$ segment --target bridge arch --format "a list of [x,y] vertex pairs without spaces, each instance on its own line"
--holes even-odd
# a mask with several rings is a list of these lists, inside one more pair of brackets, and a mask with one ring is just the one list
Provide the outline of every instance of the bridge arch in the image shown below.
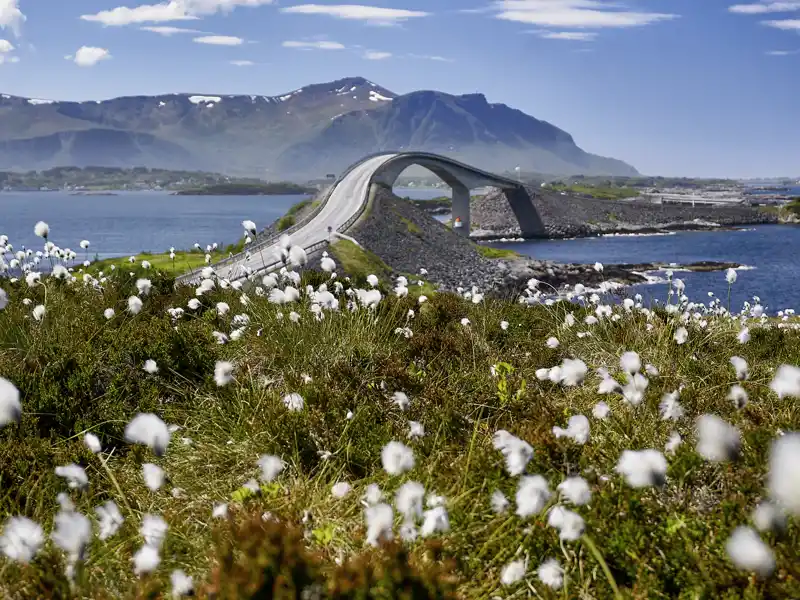
[[453,230],[468,237],[471,225],[470,202],[470,190],[483,187],[496,187],[503,191],[519,223],[523,236],[534,237],[545,231],[541,219],[525,187],[518,181],[484,171],[443,156],[424,152],[387,153],[387,159],[373,174],[371,183],[385,186],[391,189],[400,175],[411,166],[420,166],[431,172],[452,188],[452,215],[455,223],[458,218],[462,226]]

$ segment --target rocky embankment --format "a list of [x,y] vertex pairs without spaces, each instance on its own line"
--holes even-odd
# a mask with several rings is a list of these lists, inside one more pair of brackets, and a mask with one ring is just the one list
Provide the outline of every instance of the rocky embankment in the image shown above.
[[[605,265],[602,273],[595,270],[592,265],[564,264],[521,257],[506,260],[485,258],[475,243],[455,233],[421,209],[381,188],[376,194],[365,216],[347,232],[363,247],[381,258],[385,264],[398,273],[418,273],[421,267],[427,270],[426,279],[446,289],[475,286],[502,295],[518,294],[532,277],[540,280],[544,285],[557,289],[578,283],[591,287],[610,281],[626,284],[642,283],[647,279],[642,273],[667,266],[654,264]],[[697,267],[712,270],[740,266],[735,264],[706,263]]]
[[[544,229],[540,236],[551,238],[571,238],[613,233],[647,233],[672,230],[709,229],[757,224],[777,223],[777,216],[748,207],[697,207],[673,205],[659,205],[633,201],[629,202],[582,198],[529,187],[527,191],[541,219]],[[471,215],[474,237],[484,238],[517,237],[521,235],[519,224],[503,192],[495,191],[474,201],[471,207]]]

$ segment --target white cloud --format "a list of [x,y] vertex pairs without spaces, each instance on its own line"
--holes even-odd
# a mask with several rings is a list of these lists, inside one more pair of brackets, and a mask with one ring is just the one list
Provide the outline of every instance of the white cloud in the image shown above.
[[496,18],[548,27],[591,28],[622,28],[642,26],[678,18],[678,15],[652,12],[642,12],[610,9],[619,7],[618,3],[611,3],[600,0],[496,0],[493,5],[497,12]]
[[15,56],[9,56],[2,54],[0,54],[0,65],[7,63],[13,64],[19,62],[19,57]]
[[375,51],[368,51],[364,53],[364,58],[368,60],[382,60],[387,59],[392,57],[392,53],[387,52]]
[[0,54],[3,54],[11,52],[14,50],[14,46],[8,41],[3,39],[0,39]]
[[170,26],[144,26],[139,29],[146,31],[157,33],[164,36],[171,36],[175,34],[190,33],[203,33],[200,30]]
[[231,65],[240,67],[251,66],[255,65],[256,64],[252,61],[248,60],[231,60],[230,63]]
[[788,19],[784,20],[776,20],[764,21],[763,24],[767,25],[767,26],[783,30],[796,30],[800,31],[800,19]]
[[[133,8],[122,6],[94,14],[82,15],[81,19],[88,21],[98,22],[106,26],[120,26],[152,22],[154,23],[197,19],[202,16],[231,11],[238,7],[254,7],[272,4],[274,0],[171,0],[159,4],[141,5]],[[7,2],[10,0],[0,0],[0,2]]]
[[193,38],[193,42],[202,44],[224,46],[238,46],[244,43],[244,39],[234,36],[212,35],[202,36]]
[[107,49],[89,46],[81,46],[74,55],[66,55],[64,59],[71,60],[77,65],[81,67],[90,67],[96,65],[99,61],[110,59],[111,55]]
[[408,56],[411,58],[418,59],[435,61],[440,62],[448,62],[451,63],[455,60],[444,57],[437,55],[427,55],[409,54]]
[[365,21],[372,24],[385,25],[393,24],[415,18],[429,16],[429,12],[358,5],[329,5],[305,4],[281,9],[283,13],[303,14],[324,15],[342,19]]
[[767,55],[772,56],[787,56],[796,54],[800,53],[800,50],[776,50],[774,51],[770,51],[766,52]]
[[15,35],[19,35],[20,26],[26,19],[25,15],[20,11],[18,4],[18,0],[0,0],[0,29],[10,29]]
[[594,32],[584,32],[562,31],[557,32],[549,31],[536,31],[535,33],[540,37],[544,39],[574,41],[582,41],[587,42],[595,40],[598,34]]
[[346,48],[342,43],[327,41],[285,41],[281,45],[286,48],[305,49],[334,50],[341,50]]
[[800,10],[800,1],[779,1],[775,2],[763,1],[763,2],[733,5],[728,8],[730,12],[741,14],[761,14],[779,12],[788,12]]

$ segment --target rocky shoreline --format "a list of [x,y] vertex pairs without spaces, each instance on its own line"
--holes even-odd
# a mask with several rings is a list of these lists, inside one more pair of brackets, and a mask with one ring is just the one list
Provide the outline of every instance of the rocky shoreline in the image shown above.
[[612,282],[624,286],[645,283],[649,280],[646,273],[669,269],[719,271],[742,266],[735,263],[702,262],[691,265],[670,265],[666,263],[648,263],[605,265],[601,273],[594,269],[594,265],[560,263],[523,257],[508,259],[491,259],[483,256],[475,242],[456,234],[421,209],[385,190],[378,190],[364,217],[347,232],[365,249],[379,257],[391,269],[397,273],[418,273],[420,268],[426,268],[425,279],[447,290],[476,286],[495,295],[505,296],[521,292],[531,278],[539,279],[544,286],[560,289],[580,283],[589,287],[599,287],[602,282]]

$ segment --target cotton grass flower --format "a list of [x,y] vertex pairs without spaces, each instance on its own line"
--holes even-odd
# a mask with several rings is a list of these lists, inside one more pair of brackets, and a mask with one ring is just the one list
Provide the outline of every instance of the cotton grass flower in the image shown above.
[[565,359],[561,366],[561,376],[560,383],[565,386],[571,387],[576,386],[582,383],[588,371],[586,364],[582,360],[576,359]]
[[51,534],[51,538],[56,546],[67,553],[67,574],[70,579],[76,562],[83,559],[85,551],[92,537],[92,525],[88,518],[80,513],[72,511],[61,511],[54,517],[54,528]]
[[19,391],[16,386],[6,379],[0,377],[0,429],[12,422],[19,422],[22,414],[22,410]]
[[142,278],[137,280],[135,284],[138,291],[140,295],[148,295],[152,288],[152,282],[148,279]]
[[504,566],[501,572],[500,579],[501,583],[505,586],[510,586],[516,584],[524,578],[527,570],[527,560],[521,559],[509,563]]
[[490,502],[491,504],[492,511],[497,514],[502,514],[506,512],[510,502],[500,490],[495,490],[492,494]]
[[36,236],[46,239],[48,238],[50,231],[49,225],[45,221],[40,221],[35,224],[34,228],[34,232]]
[[158,373],[159,369],[157,363],[153,359],[149,359],[145,361],[143,368],[144,371],[150,374],[154,374]]
[[229,384],[233,379],[232,372],[233,374],[234,366],[231,362],[225,361],[217,361],[215,365],[214,379],[217,386],[219,387],[223,387]]
[[152,463],[146,463],[142,465],[143,477],[146,485],[150,490],[154,492],[161,488],[164,482],[166,474],[162,468]]
[[537,570],[537,576],[541,582],[554,590],[558,590],[563,586],[564,574],[564,570],[556,559],[551,558],[542,563]]
[[392,402],[400,408],[401,410],[406,411],[410,406],[410,400],[408,396],[404,392],[400,391],[396,391],[392,396]]
[[610,413],[610,407],[606,403],[601,401],[596,404],[593,408],[592,413],[594,417],[600,420],[606,419]]
[[403,443],[395,441],[389,441],[383,448],[381,452],[381,460],[384,470],[391,475],[399,475],[414,468],[415,462],[413,451]]
[[193,595],[194,587],[193,579],[191,576],[187,576],[183,570],[178,569],[173,571],[170,576],[170,581],[172,589],[171,595],[173,600],[176,600],[182,597]]
[[291,412],[299,412],[303,410],[304,406],[304,401],[303,397],[299,394],[295,393],[291,393],[286,395],[283,399],[283,403],[287,409]]
[[637,352],[629,351],[622,354],[619,362],[621,371],[632,375],[640,371],[642,367],[642,362]]
[[338,482],[332,487],[331,492],[333,497],[338,499],[343,498],[348,495],[352,491],[352,487],[349,483],[345,482]]
[[737,459],[740,452],[741,444],[741,437],[739,431],[734,427],[715,415],[706,414],[699,417],[696,422],[696,427],[698,439],[696,448],[698,453],[707,460],[714,462],[723,462]]
[[738,380],[747,380],[749,376],[749,370],[748,365],[745,359],[741,357],[737,356],[730,357],[730,362],[734,369]]
[[564,541],[576,541],[583,533],[585,529],[585,521],[580,515],[557,504],[549,513],[548,518],[548,525],[558,530],[560,539]]
[[749,397],[745,389],[740,385],[732,385],[726,398],[733,403],[735,407],[739,410],[743,409],[747,405]]
[[85,471],[82,467],[73,463],[63,466],[57,466],[55,469],[55,474],[67,480],[68,486],[71,489],[84,489],[88,487],[89,481]]
[[745,344],[750,341],[751,335],[748,327],[742,328],[737,336],[737,339],[740,344]]
[[800,398],[800,368],[793,366],[784,364],[779,367],[769,387],[777,394],[781,400],[787,397]]
[[769,501],[763,501],[752,511],[751,518],[756,529],[761,532],[784,532],[788,524],[787,515],[781,508],[774,503]]
[[110,320],[114,318],[115,314],[115,312],[113,308],[106,308],[103,313],[104,317],[106,320]]
[[384,503],[377,503],[364,509],[364,514],[367,527],[366,540],[369,545],[377,547],[382,542],[387,542],[393,540],[393,525],[394,515],[392,507]]
[[575,415],[569,418],[566,430],[555,425],[552,430],[556,438],[566,437],[571,439],[577,443],[583,445],[588,441],[590,432],[590,426],[588,418],[583,415]]
[[741,570],[752,571],[763,577],[770,575],[775,570],[775,559],[773,551],[765,544],[754,530],[748,527],[740,526],[735,529],[725,546],[727,554],[735,566]]
[[127,425],[125,429],[124,436],[126,442],[142,444],[150,447],[157,456],[163,456],[165,453],[170,441],[171,434],[166,424],[157,415],[150,413],[138,413]]
[[591,499],[591,490],[586,480],[579,476],[573,476],[566,479],[557,486],[557,490],[571,503],[577,505],[584,505],[589,503]]
[[527,465],[533,456],[533,447],[525,441],[511,434],[505,430],[498,430],[493,437],[493,444],[494,448],[500,451],[504,457],[506,469],[510,476],[519,476],[524,472]]
[[153,572],[157,569],[161,561],[159,549],[145,543],[135,554],[132,559],[134,566],[134,573],[139,576]]
[[136,315],[140,313],[142,309],[143,303],[141,299],[137,296],[130,296],[127,302],[128,312],[134,315]]
[[623,475],[628,485],[634,488],[640,488],[656,486],[661,487],[666,481],[667,462],[662,453],[652,449],[638,451],[624,450],[614,470]]
[[284,461],[277,456],[264,454],[258,459],[258,465],[261,469],[261,477],[262,481],[269,483],[273,481],[283,470],[286,467]]
[[547,481],[540,475],[520,477],[515,498],[517,506],[516,514],[520,517],[525,518],[539,513],[543,510],[550,498],[551,494]]
[[423,537],[428,537],[436,533],[446,533],[450,531],[450,525],[448,512],[444,506],[439,505],[425,511],[423,515],[423,523],[420,529],[420,535]]
[[30,563],[39,551],[44,542],[44,533],[40,525],[31,519],[20,516],[7,518],[4,525],[3,533],[0,537],[0,550],[6,557],[19,563],[26,564]]
[[0,310],[1,310],[5,309],[9,302],[7,292],[5,292],[1,287],[0,289]]
[[112,536],[117,532],[124,521],[124,519],[117,505],[112,501],[107,501],[106,503],[95,508],[95,512],[98,518],[99,530],[98,536],[101,541],[107,539]]
[[791,432],[772,442],[769,460],[769,470],[767,486],[771,497],[780,507],[796,517],[800,515],[800,470],[798,466],[800,462],[800,432]]
[[688,339],[688,330],[684,327],[679,327],[676,331],[674,335],[674,339],[677,344],[681,345],[685,344]]
[[44,305],[38,305],[33,309],[32,314],[33,318],[38,322],[42,321],[46,313],[46,309]]
[[559,347],[560,343],[558,339],[554,337],[549,337],[546,342],[546,346],[551,349],[555,349]]

